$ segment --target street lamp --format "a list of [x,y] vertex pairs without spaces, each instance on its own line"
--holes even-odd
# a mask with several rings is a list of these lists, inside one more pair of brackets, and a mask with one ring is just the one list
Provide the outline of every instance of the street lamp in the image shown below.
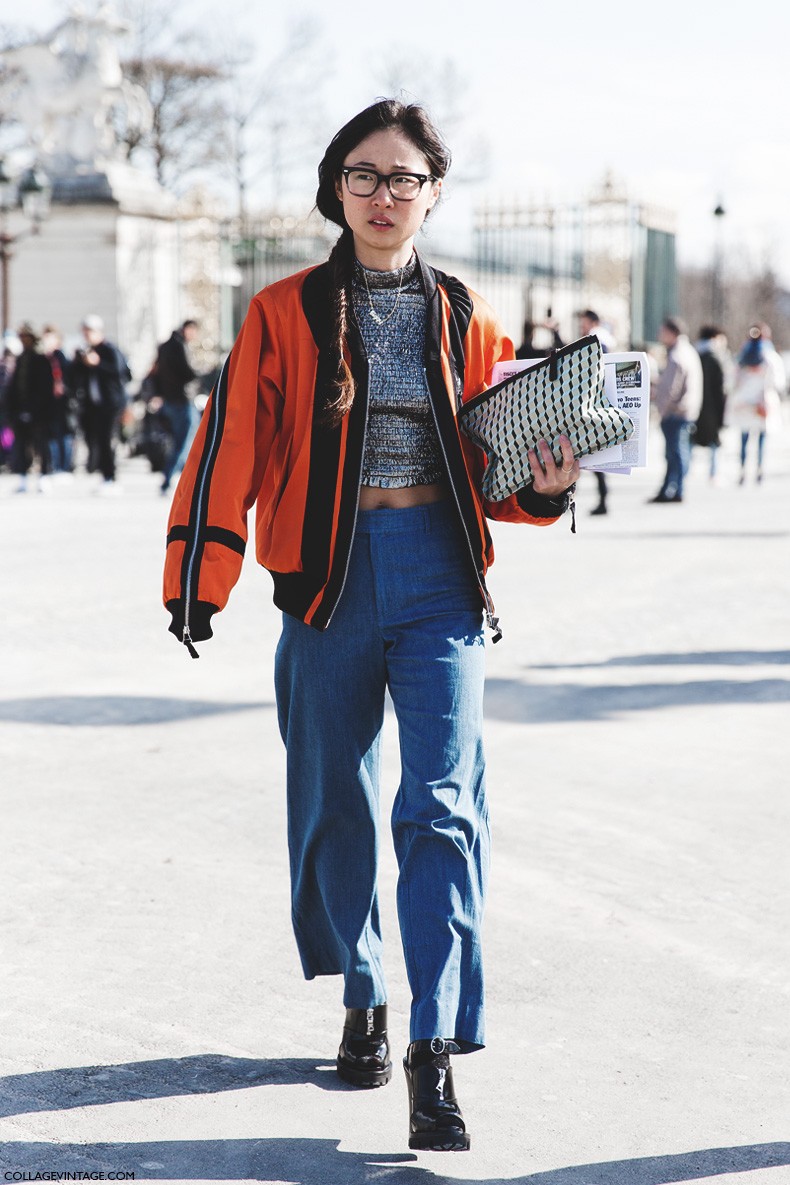
[[[24,171],[16,186],[6,170],[4,162],[0,157],[0,292],[2,296],[2,330],[4,334],[10,327],[10,263],[13,257],[12,249],[16,243],[25,238],[39,233],[41,223],[49,211],[51,188],[48,177],[39,167],[33,166]],[[10,210],[17,204],[21,205],[24,214],[31,225],[13,235],[7,231],[7,217]]]
[[723,260],[723,250],[722,223],[726,212],[720,200],[712,212],[715,222],[715,234],[712,279],[712,320],[719,328],[724,318]]
[[51,185],[47,176],[41,168],[36,165],[27,169],[22,175],[18,184],[18,197],[24,213],[31,222],[33,228],[30,233],[37,233],[41,223],[47,216],[49,212],[51,193]]

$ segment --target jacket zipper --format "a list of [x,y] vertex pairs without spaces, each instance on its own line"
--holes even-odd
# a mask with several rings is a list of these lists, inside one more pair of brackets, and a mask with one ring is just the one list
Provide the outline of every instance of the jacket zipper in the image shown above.
[[492,642],[497,643],[503,636],[498,617],[495,616],[495,607],[484,580],[479,571],[473,546],[467,528],[450,468],[447,453],[440,429],[432,396],[428,382],[427,373],[424,367],[423,372],[437,435],[442,450],[449,483],[454,498],[474,569],[478,584],[484,599],[486,624],[492,632]]
[[[182,641],[192,658],[200,658],[191,637],[189,621],[193,570],[198,545],[199,531],[199,523],[201,518],[203,500],[208,472],[208,464],[206,464],[201,479],[196,506],[196,525],[190,558],[188,562],[185,586],[185,609]],[[217,438],[219,413],[217,398],[213,406],[213,430],[207,457],[212,455]],[[226,358],[217,383],[216,394],[219,393],[228,359]]]
[[328,628],[336,611],[346,584],[349,571],[352,551],[358,517],[361,492],[361,485],[362,465],[364,461],[369,418],[369,385],[368,388],[360,460],[360,476],[357,485],[357,489],[354,516],[343,577],[340,588],[331,611],[327,619],[326,628]]

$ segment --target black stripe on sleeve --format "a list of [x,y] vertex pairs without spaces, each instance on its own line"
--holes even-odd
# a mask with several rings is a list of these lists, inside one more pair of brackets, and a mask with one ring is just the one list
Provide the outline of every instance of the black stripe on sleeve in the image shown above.
[[[221,544],[243,556],[245,552],[246,546],[244,539],[236,533],[225,528],[208,526],[204,530],[203,539],[205,543],[212,542]],[[188,542],[189,536],[188,528],[183,526],[174,526],[167,536],[167,544],[178,541]]]

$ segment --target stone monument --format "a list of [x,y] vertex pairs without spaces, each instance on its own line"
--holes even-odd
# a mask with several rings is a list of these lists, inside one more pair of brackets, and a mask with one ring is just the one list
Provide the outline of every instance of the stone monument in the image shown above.
[[[105,3],[89,15],[77,7],[45,37],[2,53],[17,122],[24,130],[24,144],[18,152],[43,167],[52,184],[51,210],[39,233],[19,246],[11,271],[13,319],[56,323],[67,338],[78,330],[81,319],[88,311],[103,315],[109,336],[127,352],[135,378],[142,378],[150,365],[158,341],[165,339],[180,320],[204,312],[191,306],[183,288],[182,244],[190,239],[190,228],[180,219],[176,200],[150,175],[127,161],[117,131],[119,124],[144,130],[151,122],[151,109],[144,91],[123,76],[118,45],[129,29]],[[10,229],[22,225],[22,214],[12,211]],[[219,236],[202,235],[208,243]],[[209,337],[213,327],[204,325]]]

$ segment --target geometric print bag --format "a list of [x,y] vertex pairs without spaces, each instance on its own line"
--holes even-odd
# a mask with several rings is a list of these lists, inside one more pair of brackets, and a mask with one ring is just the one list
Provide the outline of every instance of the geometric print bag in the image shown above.
[[600,341],[594,334],[552,352],[545,360],[522,371],[480,394],[462,407],[458,414],[460,425],[466,435],[486,453],[488,460],[482,479],[483,495],[490,501],[501,501],[533,481],[526,453],[542,438],[553,448],[556,461],[561,464],[562,454],[555,440],[561,432],[568,436],[575,457],[589,454],[627,440],[634,433],[634,424],[626,413],[612,406],[604,394],[604,367]]

